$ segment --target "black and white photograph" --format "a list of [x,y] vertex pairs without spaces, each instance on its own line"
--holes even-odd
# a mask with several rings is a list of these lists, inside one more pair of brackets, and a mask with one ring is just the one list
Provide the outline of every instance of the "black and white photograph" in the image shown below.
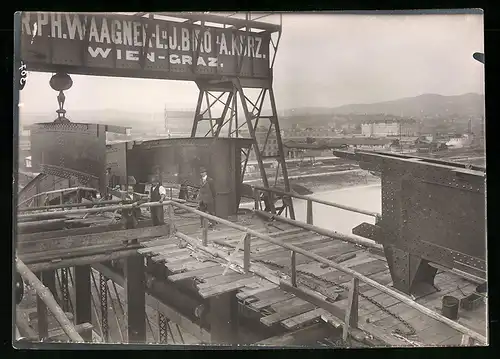
[[477,8],[435,11],[239,12],[76,13],[19,11],[15,14],[14,117],[14,206],[12,269],[12,344],[14,348],[85,348],[85,344],[166,347],[192,346],[348,348],[489,346],[487,265],[484,34],[483,11]]

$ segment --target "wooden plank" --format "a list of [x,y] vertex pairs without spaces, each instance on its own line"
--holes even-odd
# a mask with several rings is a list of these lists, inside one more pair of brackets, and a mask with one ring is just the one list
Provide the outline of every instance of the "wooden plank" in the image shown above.
[[[309,242],[315,239],[306,233],[302,233],[298,232],[300,233],[296,233],[276,238],[277,239],[283,242],[291,244],[296,244],[305,242]],[[276,252],[278,252],[284,248],[273,243],[264,240],[260,240],[264,242],[257,243],[256,241],[255,245],[258,249],[258,254],[265,253],[270,254]],[[313,236],[316,237],[318,236]]]
[[80,247],[87,247],[108,244],[123,243],[123,241],[136,240],[144,240],[144,239],[168,234],[168,226],[157,226],[148,228],[132,229],[109,232],[85,234],[85,235],[70,236],[47,239],[38,241],[24,242],[18,243],[18,254],[24,254],[49,251],[66,249],[67,250]]
[[332,303],[328,302],[326,297],[316,292],[310,290],[306,288],[300,288],[294,287],[288,282],[281,280],[280,283],[280,288],[292,294],[319,307],[324,309],[333,315],[339,318],[343,318],[345,315],[345,310]]
[[452,337],[457,335],[459,332],[452,328],[451,328],[445,324],[432,320],[433,321],[431,325],[418,333],[417,335],[419,339],[423,342],[428,345],[437,345],[446,340]]
[[197,288],[200,290],[205,290],[211,287],[214,287],[223,284],[230,283],[230,282],[246,278],[249,278],[254,277],[250,274],[246,275],[235,272],[231,272],[233,273],[228,273],[225,275],[221,275],[208,278],[206,278],[204,283],[197,284]]
[[197,269],[197,268],[200,264],[198,263],[204,263],[199,261],[195,258],[194,257],[190,257],[183,260],[177,261],[173,263],[165,263],[165,267],[167,267],[169,271],[173,273],[177,273],[181,271],[189,270],[190,268]]
[[252,297],[262,292],[266,291],[270,289],[277,288],[277,286],[273,283],[268,282],[266,281],[265,283],[261,284],[256,288],[245,290],[243,290],[238,293],[237,294],[237,298],[241,300],[244,300],[250,297]]
[[[304,233],[301,232],[293,234],[287,236],[276,238],[285,243],[290,244],[298,244],[309,243],[321,240],[326,242],[325,238],[308,232]],[[269,254],[283,250],[283,247],[266,241],[266,244],[259,246],[258,253],[265,253]]]
[[[153,256],[150,258],[156,263],[166,261],[170,263],[188,258],[191,256],[192,251],[188,249],[181,249],[177,248],[176,250],[172,250],[169,254],[169,251],[164,251],[157,253],[153,253]],[[178,258],[181,257],[183,258]]]
[[271,305],[294,297],[293,294],[282,292],[268,298],[260,300],[256,302],[250,304],[250,307],[259,310],[263,308],[267,307]]
[[169,264],[168,269],[173,273],[183,272],[181,271],[187,272],[201,269],[205,269],[206,270],[211,268],[215,265],[219,265],[219,263],[209,260],[203,261],[196,259],[195,260],[181,263],[176,262],[175,264]]
[[163,251],[157,252],[155,257],[161,257],[166,260],[170,262],[175,262],[176,258],[183,257],[186,255],[189,255],[193,253],[193,250],[189,248],[182,248],[176,247],[178,248],[168,249]]
[[460,335],[456,335],[456,336],[449,338],[440,343],[439,342],[439,346],[451,346],[456,347],[460,345],[461,343],[462,336]]
[[205,273],[211,269],[220,268],[221,268],[219,264],[217,263],[212,262],[208,262],[204,267],[199,269],[176,274],[172,275],[169,276],[168,279],[174,282],[182,280],[194,278]]
[[271,326],[277,323],[292,317],[308,312],[314,309],[315,307],[313,304],[305,302],[305,303],[298,305],[292,306],[267,316],[260,318],[260,322],[267,326]]
[[279,336],[268,338],[262,341],[255,343],[255,345],[268,346],[278,346],[280,347],[296,345],[305,345],[309,344],[314,345],[316,341],[324,337],[330,336],[329,330],[324,325],[318,324],[305,328],[303,328],[292,333],[288,333]]
[[228,293],[243,287],[255,281],[255,278],[251,277],[249,278],[242,278],[238,280],[224,284],[210,287],[205,290],[200,290],[199,294],[204,298],[207,298],[217,296]]
[[376,326],[370,323],[367,323],[360,320],[359,325],[359,329],[360,329],[370,334],[374,337],[392,347],[407,347],[411,344],[392,335],[382,328]]
[[324,311],[322,308],[317,308],[317,309],[307,312],[300,314],[300,315],[283,320],[281,323],[284,327],[290,330],[300,327],[320,318]]
[[147,256],[152,255],[158,255],[159,253],[167,251],[172,249],[179,248],[179,247],[178,243],[172,243],[174,244],[169,244],[157,246],[151,246],[146,248],[142,248],[138,250],[139,254]]

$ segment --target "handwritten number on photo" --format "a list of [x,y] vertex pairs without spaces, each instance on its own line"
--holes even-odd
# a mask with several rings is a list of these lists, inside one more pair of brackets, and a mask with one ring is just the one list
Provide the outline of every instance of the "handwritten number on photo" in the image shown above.
[[19,90],[22,90],[24,87],[26,83],[27,79],[27,68],[25,63],[21,60],[21,65],[18,70],[19,70],[20,74],[20,78],[19,83],[20,87]]

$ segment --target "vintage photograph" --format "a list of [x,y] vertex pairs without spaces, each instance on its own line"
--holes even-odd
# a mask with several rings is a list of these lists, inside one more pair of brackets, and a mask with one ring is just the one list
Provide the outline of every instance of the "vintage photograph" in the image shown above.
[[484,68],[484,30],[482,9],[439,11],[272,13],[161,12],[157,13],[91,13],[19,12],[15,14],[15,72],[14,137],[18,151],[16,155],[13,242],[13,347],[41,348],[64,343],[75,349],[86,343],[168,345],[340,348],[459,346],[489,346],[488,317]]

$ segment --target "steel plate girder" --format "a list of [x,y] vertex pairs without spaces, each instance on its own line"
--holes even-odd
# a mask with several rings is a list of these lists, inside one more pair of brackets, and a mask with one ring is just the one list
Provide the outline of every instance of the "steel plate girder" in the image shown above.
[[486,175],[485,171],[468,169],[464,168],[464,165],[444,161],[437,163],[434,161],[421,158],[403,157],[396,157],[385,154],[361,152],[334,151],[335,155],[361,162],[362,168],[366,167],[366,169],[393,175],[397,178],[405,175],[409,175],[413,178],[463,190],[472,191],[485,194],[485,183]]

